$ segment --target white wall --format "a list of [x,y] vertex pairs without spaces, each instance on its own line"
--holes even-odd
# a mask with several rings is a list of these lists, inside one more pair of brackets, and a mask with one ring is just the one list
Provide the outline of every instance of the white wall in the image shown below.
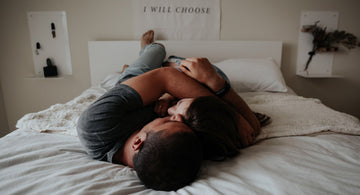
[[[133,40],[133,25],[132,0],[12,0],[1,1],[0,12],[0,40],[1,44],[0,51],[0,74],[4,103],[10,130],[14,130],[16,121],[25,114],[31,112],[36,112],[56,103],[63,103],[73,98],[90,86],[90,77],[87,42],[97,40]],[[358,10],[360,6],[360,0],[304,0],[300,1],[294,0],[222,0],[221,40],[283,40],[284,44],[282,71],[288,84],[300,95],[308,97],[318,97],[327,105],[338,110],[352,114],[360,118],[360,78],[358,74],[360,70],[360,50],[356,49],[348,53],[336,54],[334,61],[334,70],[336,74],[345,75],[343,79],[305,79],[296,76],[297,41],[299,32],[300,14],[301,10],[327,10],[340,12],[338,29],[346,30],[360,37],[360,27],[358,21],[360,14]],[[62,79],[27,79],[26,76],[33,74],[33,63],[30,45],[30,40],[26,13],[29,11],[66,11],[67,15],[69,36],[73,70],[73,75]]]

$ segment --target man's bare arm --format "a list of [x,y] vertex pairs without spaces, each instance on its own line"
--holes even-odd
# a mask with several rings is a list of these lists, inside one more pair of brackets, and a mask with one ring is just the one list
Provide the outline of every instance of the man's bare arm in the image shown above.
[[168,93],[175,97],[180,99],[185,98],[194,98],[202,96],[209,96],[213,95],[213,93],[196,81],[185,75],[177,70],[173,68],[166,67],[153,70],[141,75],[132,78],[127,80],[122,83],[131,87],[139,93],[143,101],[144,106],[156,102],[164,93]]

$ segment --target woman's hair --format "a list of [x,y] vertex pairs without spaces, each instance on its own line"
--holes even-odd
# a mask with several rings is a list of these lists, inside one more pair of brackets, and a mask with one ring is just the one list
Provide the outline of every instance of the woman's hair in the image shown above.
[[241,147],[240,136],[238,132],[237,123],[238,118],[235,110],[234,110],[228,105],[220,99],[214,96],[205,96],[194,99],[184,116],[184,121],[198,136],[203,146],[204,159],[211,160],[223,160],[228,157],[232,157],[236,155]]
[[147,137],[141,149],[133,158],[134,168],[139,178],[146,187],[157,190],[169,191],[176,190],[189,184],[195,180],[199,171],[202,160],[202,147],[196,135],[190,131],[181,131],[168,135],[164,134],[164,130],[154,133],[152,132],[148,133]]

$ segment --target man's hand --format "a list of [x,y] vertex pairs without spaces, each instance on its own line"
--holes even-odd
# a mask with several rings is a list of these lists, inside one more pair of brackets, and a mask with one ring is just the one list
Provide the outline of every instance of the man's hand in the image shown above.
[[213,91],[217,91],[223,88],[225,84],[225,82],[222,78],[216,71],[213,66],[209,61],[207,58],[188,58],[186,59],[181,61],[181,65],[178,67],[182,72],[201,83],[206,85]]

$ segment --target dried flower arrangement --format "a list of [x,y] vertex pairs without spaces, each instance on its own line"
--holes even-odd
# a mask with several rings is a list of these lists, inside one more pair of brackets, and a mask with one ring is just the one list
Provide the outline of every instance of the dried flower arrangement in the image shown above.
[[301,31],[304,32],[308,32],[312,34],[314,39],[313,40],[313,46],[312,51],[309,52],[309,58],[306,64],[304,71],[308,69],[310,63],[314,55],[318,52],[324,52],[331,51],[333,52],[338,50],[338,46],[341,45],[349,49],[354,49],[352,48],[360,47],[360,43],[357,38],[357,37],[350,33],[348,33],[344,31],[340,31],[336,30],[332,32],[326,32],[327,27],[319,27],[317,24],[321,21],[316,21],[315,24],[311,25],[304,25]]

